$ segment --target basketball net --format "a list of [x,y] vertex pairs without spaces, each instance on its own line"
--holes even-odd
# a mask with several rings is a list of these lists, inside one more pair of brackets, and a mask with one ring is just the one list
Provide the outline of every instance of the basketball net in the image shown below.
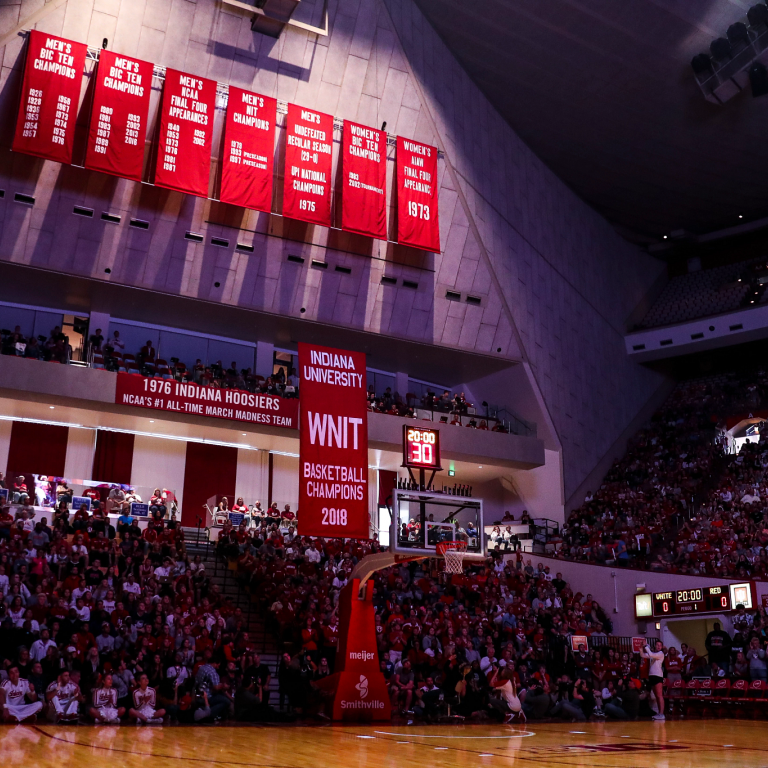
[[436,547],[436,553],[442,556],[444,561],[444,571],[449,574],[463,574],[463,563],[467,547],[467,542],[461,541],[444,541],[438,543]]

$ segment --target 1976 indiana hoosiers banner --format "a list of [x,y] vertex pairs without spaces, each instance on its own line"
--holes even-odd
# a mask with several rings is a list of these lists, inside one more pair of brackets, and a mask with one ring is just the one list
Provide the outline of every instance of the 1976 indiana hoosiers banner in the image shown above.
[[109,50],[101,50],[99,57],[90,122],[85,167],[96,170],[141,182],[153,70],[151,63],[119,55]]
[[74,42],[33,30],[29,35],[21,97],[12,150],[64,163],[72,163],[75,126],[87,48],[85,44]]
[[208,196],[215,101],[217,85],[215,81],[191,75],[168,68],[166,74],[162,100],[162,113],[155,179],[156,185],[204,197]]
[[369,538],[367,409],[366,388],[366,354],[300,343],[298,347],[300,375],[300,461],[298,530],[300,535],[331,537]]
[[226,121],[223,155],[222,181],[220,199],[224,202],[270,213],[273,187],[273,161],[277,100],[241,89],[230,84]]
[[283,216],[329,227],[331,223],[331,187],[333,132],[333,117],[289,103],[286,121],[286,138]]
[[438,212],[437,167],[437,148],[397,136],[397,227],[399,243],[434,252],[440,252]]
[[387,145],[385,132],[347,121],[344,121],[342,170],[343,174],[342,203],[342,229],[385,240],[387,236],[386,219],[386,155]]

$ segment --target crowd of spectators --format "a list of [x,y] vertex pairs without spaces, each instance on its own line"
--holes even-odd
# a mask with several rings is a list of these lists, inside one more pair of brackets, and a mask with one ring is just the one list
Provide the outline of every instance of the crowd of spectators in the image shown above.
[[52,329],[48,336],[34,334],[27,336],[21,331],[21,327],[17,325],[13,331],[6,329],[0,330],[0,354],[67,364],[71,358],[72,350],[68,336],[62,332],[61,327],[57,326]]
[[615,463],[596,492],[587,494],[583,505],[567,520],[557,555],[561,558],[688,574],[699,574],[730,578],[762,578],[768,575],[768,444],[758,434],[737,453],[727,452],[722,435],[726,417],[759,404],[768,388],[768,380],[762,372],[745,376],[731,376],[680,384],[649,425],[634,438],[622,459]]

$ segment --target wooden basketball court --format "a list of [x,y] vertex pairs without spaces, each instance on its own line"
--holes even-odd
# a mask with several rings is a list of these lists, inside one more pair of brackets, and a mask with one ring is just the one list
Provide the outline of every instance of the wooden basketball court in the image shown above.
[[372,726],[333,725],[313,727],[285,726],[135,727],[62,727],[44,724],[34,726],[0,727],[0,752],[3,764],[57,768],[65,766],[148,768],[180,768],[197,765],[220,766],[255,766],[264,768],[444,768],[517,764],[542,766],[594,766],[598,768],[649,768],[713,768],[727,760],[732,766],[765,766],[765,751],[762,741],[766,723],[757,721],[720,720],[706,721],[566,724],[547,723],[512,726],[465,725],[461,726],[382,725]]

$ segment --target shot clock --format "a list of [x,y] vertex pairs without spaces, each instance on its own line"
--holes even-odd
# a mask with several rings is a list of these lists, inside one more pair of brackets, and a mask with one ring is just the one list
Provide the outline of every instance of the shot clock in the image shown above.
[[440,455],[439,430],[403,425],[403,467],[432,470],[441,470]]

